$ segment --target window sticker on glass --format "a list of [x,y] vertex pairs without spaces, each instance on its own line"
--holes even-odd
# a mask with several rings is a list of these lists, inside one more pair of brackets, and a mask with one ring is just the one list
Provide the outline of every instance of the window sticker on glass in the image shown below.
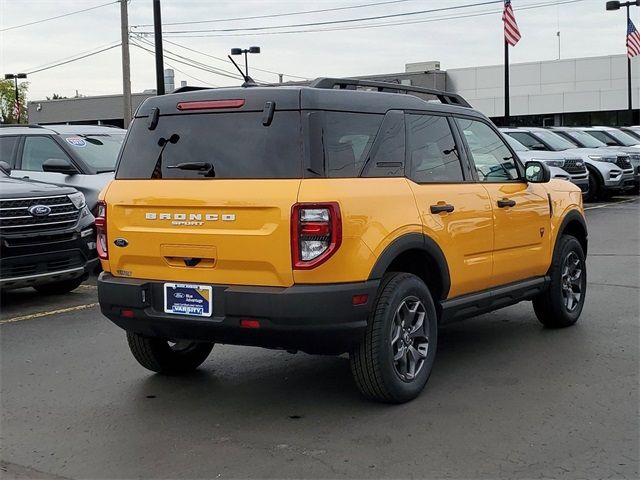
[[84,147],[86,146],[86,142],[83,138],[77,137],[67,137],[66,140],[70,145],[77,147]]

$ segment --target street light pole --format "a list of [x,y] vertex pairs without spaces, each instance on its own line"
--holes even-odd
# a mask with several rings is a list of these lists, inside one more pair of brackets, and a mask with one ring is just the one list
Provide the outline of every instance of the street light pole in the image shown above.
[[[627,84],[628,96],[628,110],[629,124],[631,125],[640,124],[640,120],[638,118],[638,112],[633,110],[632,93],[631,66],[631,59],[627,54]],[[627,40],[628,34],[628,30],[630,18],[630,6],[640,6],[640,0],[623,2],[617,1],[607,1],[606,6],[606,11],[619,10],[622,6],[626,7],[627,30],[625,36]]]
[[15,97],[15,105],[16,123],[20,123],[20,115],[21,111],[20,106],[19,92],[18,83],[18,79],[27,79],[27,73],[18,73],[16,74],[5,74],[5,79],[8,80],[14,79]]

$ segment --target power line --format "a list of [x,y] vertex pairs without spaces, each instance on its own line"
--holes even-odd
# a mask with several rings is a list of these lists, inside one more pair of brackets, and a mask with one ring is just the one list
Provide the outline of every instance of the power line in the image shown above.
[[[208,82],[193,76],[178,68],[168,62],[165,62],[166,65],[175,70],[190,78],[208,86],[214,87],[218,89],[219,85],[212,84]],[[149,50],[144,49],[144,51],[148,53],[155,58],[155,54]],[[137,47],[141,48],[140,46],[134,43],[132,44],[135,46],[139,46]]]
[[[218,68],[198,61],[176,53],[170,50],[164,49],[163,52],[169,59],[203,70],[233,79],[243,79],[237,73]],[[138,40],[144,43],[148,47],[143,47],[142,45],[138,45],[139,47],[144,48],[148,51],[154,52],[153,50],[149,50],[149,48],[154,48],[154,43],[143,38],[138,38]]]
[[19,25],[17,25],[0,29],[0,32],[3,32],[24,27],[33,25],[57,19],[97,9],[106,6],[114,4],[119,3],[119,0],[118,0],[84,9],[71,12],[31,22]]
[[29,75],[54,68],[63,65],[77,61],[86,58],[96,55],[120,46],[120,43],[104,48],[100,50],[77,57],[48,66],[46,66],[25,72]]
[[[209,34],[179,35],[170,36],[170,38],[198,38],[221,37],[241,37],[306,33],[340,31],[399,26],[428,23],[440,21],[470,18],[489,15],[493,15],[502,11],[500,10],[492,10],[490,11],[478,12],[460,15],[451,15],[439,17],[416,20],[397,22],[386,22],[375,24],[370,24],[329,28],[307,29],[254,33],[231,33]],[[552,6],[581,2],[587,0],[565,0],[563,1],[557,1],[541,4],[537,4],[521,7],[516,10],[517,11],[541,8]]]
[[[210,67],[204,64],[168,51],[165,48],[164,53],[167,58],[173,62],[175,62],[197,69],[213,74],[237,80],[242,80],[238,75],[234,75],[230,72],[225,71],[214,67]],[[155,55],[155,52],[146,47],[135,42],[132,42],[132,45]]]
[[[282,28],[292,28],[340,24],[401,17],[418,15],[428,13],[432,13],[444,11],[456,10],[460,9],[499,3],[503,3],[503,0],[493,0],[491,1],[479,2],[471,4],[459,5],[419,11],[407,12],[356,18],[327,21],[284,25],[237,28],[217,29],[185,30],[169,31],[163,32],[169,34],[195,33],[212,32],[226,32],[249,31],[261,31]],[[140,32],[143,33],[150,33],[148,32]]]
[[[386,1],[349,6],[321,9],[292,12],[242,17],[195,21],[175,22],[163,23],[163,25],[184,25],[208,23],[214,23],[232,21],[255,19],[274,18],[278,17],[302,15],[317,13],[329,12],[361,8],[391,4],[404,3],[411,0],[389,0]],[[153,24],[139,24],[131,27],[136,28],[149,26],[153,26]]]
[[[165,42],[182,48],[191,52],[200,54],[207,57],[223,62],[230,64],[233,63],[229,61],[229,60],[206,53],[171,41],[164,39]],[[302,80],[309,80],[309,77],[304,77],[296,75],[289,74],[263,69],[256,67],[252,67],[252,70],[260,71],[265,73],[269,73],[277,75],[281,74],[287,77],[294,78]]]

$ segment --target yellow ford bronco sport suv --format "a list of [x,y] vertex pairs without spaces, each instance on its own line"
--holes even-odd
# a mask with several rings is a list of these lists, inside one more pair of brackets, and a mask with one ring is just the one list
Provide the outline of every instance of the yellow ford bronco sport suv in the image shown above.
[[491,122],[455,94],[395,84],[324,78],[302,86],[201,89],[150,98],[138,109],[122,150],[114,180],[102,192],[97,221],[98,247],[103,269],[97,285],[102,313],[126,331],[130,349],[139,363],[156,373],[179,374],[199,367],[216,342],[328,354],[348,353],[355,382],[364,396],[386,402],[404,402],[416,397],[427,383],[435,358],[439,325],[532,299],[536,316],[547,327],[566,327],[576,322],[585,303],[587,234],[580,189],[568,181],[550,180],[548,168],[541,162],[522,163]]

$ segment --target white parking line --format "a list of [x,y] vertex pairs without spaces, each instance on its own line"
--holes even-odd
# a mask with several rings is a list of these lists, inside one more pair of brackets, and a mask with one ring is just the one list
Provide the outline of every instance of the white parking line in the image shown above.
[[605,208],[625,203],[634,202],[638,199],[635,198],[631,198],[633,199],[629,199],[616,202],[593,206],[584,208],[585,212],[587,210]]
[[95,307],[99,305],[98,303],[91,303],[77,306],[54,310],[42,312],[16,317],[11,318],[4,320],[0,320],[0,324],[10,323],[15,322],[34,319],[56,314],[65,313],[82,310]]

